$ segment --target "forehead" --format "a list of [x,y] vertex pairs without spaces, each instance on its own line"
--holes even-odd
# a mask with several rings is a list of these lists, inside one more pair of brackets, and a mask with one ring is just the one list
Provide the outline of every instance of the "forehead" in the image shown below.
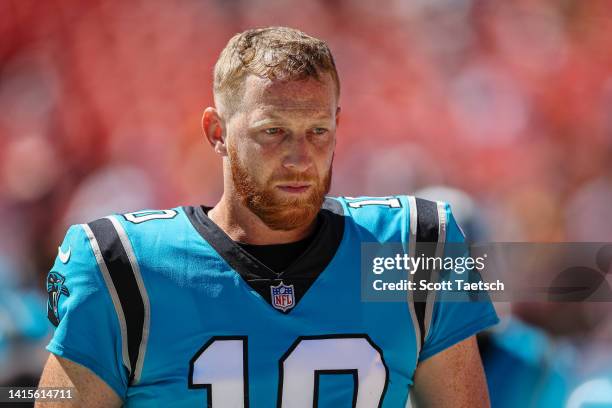
[[303,80],[291,81],[272,80],[254,75],[249,75],[245,78],[242,108],[248,113],[267,113],[288,114],[329,115],[335,111],[337,105],[334,82],[329,74],[323,74],[320,80],[309,78]]

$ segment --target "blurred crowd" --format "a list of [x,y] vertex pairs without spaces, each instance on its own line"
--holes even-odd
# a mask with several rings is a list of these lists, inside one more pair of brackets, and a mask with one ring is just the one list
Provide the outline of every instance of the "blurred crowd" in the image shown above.
[[[0,219],[0,367],[0,384],[39,369],[44,353],[26,351],[29,343],[41,350],[50,328],[45,316],[45,277],[67,227],[111,213],[198,203],[214,204],[222,192],[221,163],[202,137],[199,125],[202,109],[212,104],[212,70],[219,53],[232,34],[255,26],[290,25],[329,42],[341,77],[341,118],[331,194],[352,196],[409,193],[432,186],[446,185],[466,196],[479,221],[479,239],[497,241],[612,241],[612,7],[607,0],[521,0],[511,1],[463,0],[362,1],[350,0],[287,1],[265,0],[218,0],[152,1],[0,0]],[[556,332],[532,319],[531,323],[549,336]],[[585,338],[602,331],[598,324]]]

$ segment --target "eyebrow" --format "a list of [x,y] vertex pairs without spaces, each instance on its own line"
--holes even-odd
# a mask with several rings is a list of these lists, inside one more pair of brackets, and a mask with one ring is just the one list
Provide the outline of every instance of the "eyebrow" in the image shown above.
[[[256,123],[263,122],[267,120],[283,120],[286,118],[282,115],[277,114],[278,110],[263,112],[264,118],[256,120]],[[317,111],[317,114],[313,114],[312,116],[308,117],[313,120],[330,120],[333,118],[326,112],[324,113],[320,111]],[[283,111],[291,111],[291,109],[284,109]]]

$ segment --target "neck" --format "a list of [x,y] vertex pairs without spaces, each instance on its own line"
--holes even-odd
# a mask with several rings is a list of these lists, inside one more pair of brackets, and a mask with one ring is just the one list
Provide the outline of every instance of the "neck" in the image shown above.
[[227,234],[232,240],[255,245],[268,245],[295,242],[305,238],[313,232],[316,226],[316,217],[302,227],[287,231],[281,230],[272,230],[258,217],[242,204],[238,197],[230,197],[224,193],[221,199],[208,214],[209,218]]

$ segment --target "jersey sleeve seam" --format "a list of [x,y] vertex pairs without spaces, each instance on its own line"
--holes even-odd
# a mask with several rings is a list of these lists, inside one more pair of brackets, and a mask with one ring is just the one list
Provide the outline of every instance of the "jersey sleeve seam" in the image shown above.
[[71,348],[63,346],[52,339],[46,348],[49,352],[83,366],[90,370],[115,391],[115,392],[121,399],[125,401],[125,396],[127,389],[122,380],[117,378],[114,374],[104,368],[92,359]]

